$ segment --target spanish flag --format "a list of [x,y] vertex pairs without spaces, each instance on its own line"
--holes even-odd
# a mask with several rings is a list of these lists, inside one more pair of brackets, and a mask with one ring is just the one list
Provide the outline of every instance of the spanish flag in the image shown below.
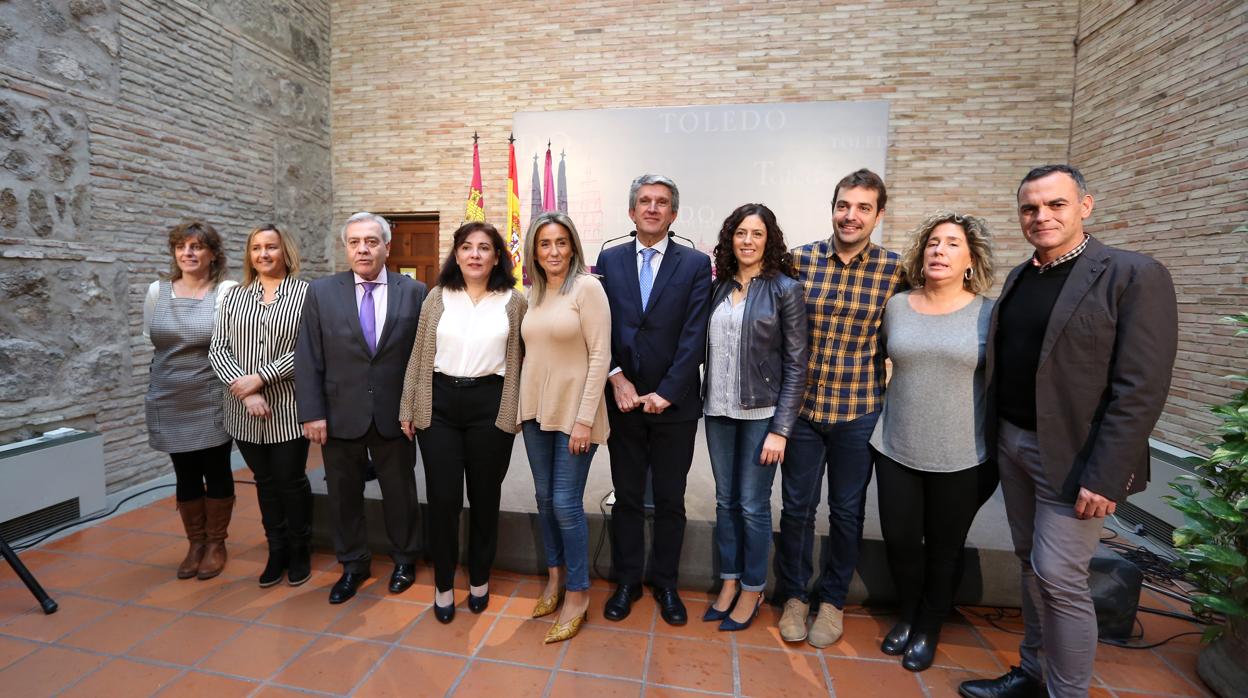
[[477,221],[483,222],[485,219],[478,145],[478,135],[474,132],[473,141],[473,173],[470,190],[466,206],[464,222]]
[[520,200],[518,194],[518,181],[516,159],[514,147],[514,133],[509,139],[509,151],[507,205],[507,231],[505,236],[512,263],[516,289],[523,290],[522,233],[520,226]]

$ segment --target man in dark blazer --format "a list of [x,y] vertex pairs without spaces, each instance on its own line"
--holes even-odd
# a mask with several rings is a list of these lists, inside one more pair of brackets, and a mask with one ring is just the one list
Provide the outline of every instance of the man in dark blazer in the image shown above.
[[1093,200],[1079,171],[1067,165],[1049,165],[1029,171],[1017,191],[1019,221],[1024,235],[1036,250],[1031,259],[1010,271],[993,314],[985,364],[996,409],[996,440],[1002,487],[1014,546],[1021,563],[1025,632],[1020,647],[1020,665],[998,679],[963,682],[958,691],[969,698],[997,698],[1047,695],[1058,697],[1087,695],[1095,657],[1097,625],[1089,584],[1089,564],[1100,538],[1103,521],[1128,495],[1145,489],[1149,475],[1149,436],[1165,406],[1177,347],[1177,303],[1171,278],[1164,266],[1146,255],[1106,246],[1084,232],[1083,222],[1092,212]]
[[322,446],[336,556],[345,570],[328,597],[332,605],[352,598],[360,584],[371,575],[363,506],[365,471],[371,455],[383,496],[384,519],[395,565],[388,589],[398,594],[410,587],[416,575],[418,500],[414,473],[415,455],[413,443],[403,436],[398,420],[398,404],[426,289],[424,284],[384,269],[392,234],[385,218],[364,211],[350,216],[341,233],[352,270],[312,281],[306,298],[295,353],[296,402],[305,437]]
[[679,194],[674,181],[659,175],[643,175],[632,182],[629,198],[630,217],[636,227],[635,241],[602,251],[597,262],[612,315],[612,366],[606,391],[611,432],[608,442],[615,499],[611,524],[613,563],[618,586],[604,608],[604,617],[617,621],[629,616],[632,603],[640,598],[645,565],[644,501],[647,472],[651,473],[654,503],[654,519],[650,574],[654,594],[666,623],[683,626],[688,614],[677,593],[677,574],[685,524],[684,497],[701,407],[700,365],[704,362],[711,278],[708,255],[670,240],[669,229],[678,212]]

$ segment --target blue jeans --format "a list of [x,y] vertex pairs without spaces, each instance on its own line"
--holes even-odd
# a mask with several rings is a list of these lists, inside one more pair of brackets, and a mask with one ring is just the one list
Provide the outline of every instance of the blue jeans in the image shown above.
[[762,591],[766,586],[768,554],[771,540],[771,492],[776,470],[775,465],[765,466],[759,464],[761,449],[769,430],[770,419],[740,420],[725,417],[707,416],[705,420],[706,437],[716,488],[716,518],[715,537],[720,559],[720,579],[740,579],[741,588],[746,591]]
[[533,477],[547,567],[557,567],[566,564],[567,574],[566,587],[568,591],[583,591],[589,589],[588,544],[588,527],[583,507],[583,497],[589,470],[597,445],[592,443],[588,452],[574,456],[568,452],[569,435],[555,431],[543,431],[535,420],[527,420],[522,424],[524,442]]
[[828,548],[817,590],[818,599],[843,609],[849,585],[858,560],[863,525],[866,489],[871,477],[873,460],[869,440],[879,416],[878,410],[853,420],[834,424],[815,424],[799,417],[787,442],[785,459],[782,464],[782,513],[775,565],[777,576],[777,598],[797,598],[808,603],[807,586],[813,572],[814,519],[819,502],[821,482],[826,468],[828,480],[829,525]]

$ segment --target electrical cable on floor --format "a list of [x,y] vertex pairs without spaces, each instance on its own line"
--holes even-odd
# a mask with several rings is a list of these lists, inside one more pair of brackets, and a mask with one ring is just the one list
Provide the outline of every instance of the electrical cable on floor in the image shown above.
[[600,499],[599,506],[602,519],[602,525],[598,541],[595,548],[592,563],[593,570],[596,576],[601,579],[608,579],[602,573],[599,567],[599,558],[605,542],[608,526],[608,516],[606,510],[606,502],[613,492],[609,492]]
[[[80,526],[110,517],[118,511],[122,505],[131,500],[154,491],[170,487],[175,487],[177,483],[168,483],[151,487],[131,494],[118,501],[112,508],[107,511],[66,523],[42,534],[34,539],[18,545],[12,546],[14,551],[19,553],[32,548],[58,533]],[[248,480],[233,480],[237,484],[244,484],[255,485],[254,481]]]

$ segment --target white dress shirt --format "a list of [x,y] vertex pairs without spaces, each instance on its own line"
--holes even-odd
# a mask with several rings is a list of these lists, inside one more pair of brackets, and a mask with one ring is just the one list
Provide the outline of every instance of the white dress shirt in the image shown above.
[[444,289],[442,296],[444,309],[437,326],[434,371],[448,376],[470,378],[505,374],[506,351],[509,326],[507,307],[511,295],[510,290],[488,293],[475,306],[466,291]]
[[[651,247],[658,253],[652,256],[650,264],[653,275],[651,279],[657,279],[659,269],[666,251],[670,238],[665,234],[659,241]],[[635,245],[638,275],[640,276],[643,261],[642,250],[647,248],[642,243],[640,239],[635,239]]]
[[372,293],[374,308],[376,337],[374,339],[379,343],[383,333],[387,312],[388,286],[387,271],[383,266],[377,278],[369,282],[353,272],[357,310],[357,317],[364,297],[365,289],[362,283],[372,283],[376,284],[373,288]]

